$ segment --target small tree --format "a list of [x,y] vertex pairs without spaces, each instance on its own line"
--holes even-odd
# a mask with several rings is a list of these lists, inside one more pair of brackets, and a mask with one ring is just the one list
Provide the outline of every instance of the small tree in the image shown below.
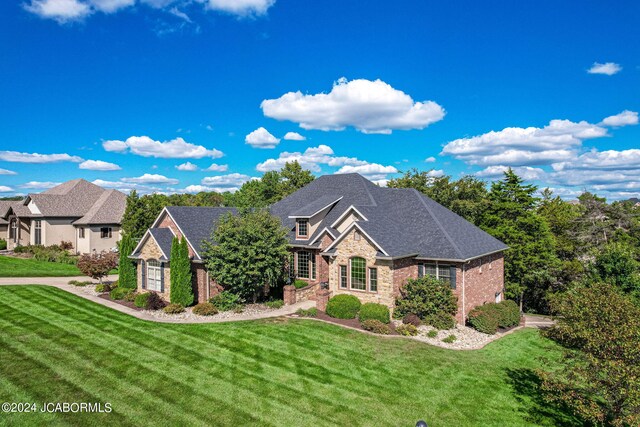
[[442,313],[453,315],[457,312],[457,300],[451,289],[450,284],[430,276],[426,275],[417,279],[409,279],[405,285],[401,287],[400,291],[401,295],[396,301],[396,317],[401,317],[408,314],[414,314],[422,319]]
[[243,298],[256,300],[259,292],[266,285],[273,285],[283,278],[285,261],[288,253],[286,236],[287,230],[283,228],[279,219],[266,211],[246,212],[238,216],[228,215],[220,220],[212,234],[212,243],[205,241],[203,255],[208,270],[213,278],[227,290]]
[[118,260],[118,255],[113,252],[106,252],[104,251],[99,253],[86,254],[82,255],[78,258],[77,267],[82,273],[102,283],[103,277],[107,276],[109,272],[117,266]]
[[170,259],[170,302],[174,304],[179,304],[183,306],[188,306],[193,304],[194,298],[192,283],[191,262],[189,256],[187,243],[184,237],[180,240],[174,237],[172,243]]
[[543,380],[542,385],[549,401],[565,405],[588,424],[619,426],[640,426],[640,309],[614,287],[607,284],[598,283],[588,287],[580,287],[552,300],[552,307],[559,316],[556,325],[546,333],[565,348],[563,369],[542,374]]
[[124,234],[119,245],[119,262],[118,266],[119,272],[119,277],[118,282],[120,287],[135,289],[137,286],[136,268],[134,262],[127,257],[132,253],[135,248],[135,243],[132,237],[128,234]]
[[636,259],[631,246],[619,243],[610,243],[601,251],[597,255],[593,265],[594,273],[604,282],[613,284],[625,293],[640,294],[640,266]]

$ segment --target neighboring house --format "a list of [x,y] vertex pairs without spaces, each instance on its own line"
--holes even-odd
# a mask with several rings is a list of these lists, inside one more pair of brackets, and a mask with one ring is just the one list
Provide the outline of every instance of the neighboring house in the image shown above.
[[[500,301],[503,297],[504,275],[504,252],[507,246],[459,216],[414,189],[396,189],[379,187],[358,174],[325,175],[272,206],[270,211],[280,218],[289,232],[291,259],[296,276],[311,285],[297,292],[299,298],[313,299],[321,283],[325,283],[332,295],[345,293],[355,295],[363,302],[381,303],[393,308],[401,287],[408,279],[427,274],[449,282],[458,299],[457,321],[462,323],[473,308],[484,303]],[[140,289],[156,290],[168,296],[170,268],[169,261],[172,236],[186,236],[193,258],[194,288],[199,302],[205,301],[220,289],[205,271],[201,257],[201,241],[209,238],[213,225],[222,214],[236,211],[226,208],[166,207],[131,256],[138,261],[138,281]]]
[[126,195],[116,190],[108,190],[82,179],[76,179],[59,185],[41,193],[29,194],[23,201],[4,203],[0,203],[0,218],[7,222],[7,228],[3,235],[7,241],[9,250],[21,245],[50,245],[71,242],[74,252],[85,253],[114,249],[120,238],[121,223],[126,203]]

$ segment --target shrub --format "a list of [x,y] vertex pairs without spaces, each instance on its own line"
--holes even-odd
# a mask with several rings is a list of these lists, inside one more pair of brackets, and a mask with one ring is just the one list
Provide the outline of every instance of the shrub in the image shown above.
[[147,302],[148,306],[147,308],[150,310],[156,310],[163,309],[167,304],[160,296],[160,295],[154,292],[151,292],[148,298]]
[[418,333],[417,327],[414,325],[409,323],[407,324],[403,324],[396,327],[396,332],[401,335],[408,336],[416,336]]
[[515,326],[519,324],[521,316],[520,311],[518,304],[514,301],[510,300],[505,300],[495,305],[499,315],[499,327],[503,328],[507,328]]
[[472,327],[480,332],[492,335],[496,333],[499,325],[499,314],[491,304],[487,304],[482,306],[477,307],[470,312],[468,316],[468,320]]
[[72,280],[67,283],[70,285],[77,286],[81,287],[90,285],[93,283],[90,281],[82,281]]
[[371,303],[364,303],[360,308],[358,316],[361,322],[370,319],[374,319],[386,324],[390,323],[390,315],[389,310],[387,306],[381,304]]
[[358,298],[352,295],[344,294],[333,296],[328,302],[326,308],[326,314],[331,317],[343,319],[352,319],[356,317],[361,306],[361,303]]
[[163,311],[168,314],[177,314],[181,313],[185,311],[185,307],[180,304],[172,303],[164,307]]
[[454,335],[450,335],[446,337],[442,340],[442,342],[447,343],[452,343],[456,340],[456,336]]
[[375,319],[368,319],[361,323],[363,329],[378,334],[382,334],[386,335],[390,334],[390,328],[388,325],[381,322]]
[[242,301],[239,296],[228,291],[224,291],[219,293],[213,297],[209,299],[210,304],[211,303],[221,312],[234,310],[238,306],[242,305]]
[[172,242],[170,258],[171,273],[170,278],[170,303],[179,304],[183,306],[190,306],[194,301],[194,296],[192,284],[192,280],[191,263],[187,243],[185,238],[179,239],[175,236]]
[[396,301],[396,309],[395,313],[400,317],[409,314],[414,314],[423,320],[428,316],[435,314],[439,312],[444,312],[453,315],[457,312],[457,300],[451,289],[450,285],[442,281],[436,279],[430,276],[424,276],[418,279],[409,279],[405,285],[401,287],[400,291],[401,295]]
[[15,253],[30,253],[29,247],[28,246],[24,246],[21,245],[17,246],[13,249],[14,254]]
[[410,324],[416,327],[416,328],[422,324],[422,323],[421,319],[416,315],[411,313],[405,315],[402,320],[403,324]]
[[134,292],[130,289],[120,287],[116,287],[110,291],[110,298],[113,300],[122,300],[126,298],[128,294]]
[[306,317],[316,317],[318,312],[317,308],[313,307],[312,308],[306,309],[301,309],[297,310],[296,314]]
[[293,284],[296,289],[304,288],[304,287],[308,286],[308,282],[305,281],[300,279],[298,279],[293,282]]
[[137,297],[138,293],[132,290],[129,290],[131,291],[127,293],[123,299],[128,302],[134,302]]
[[272,301],[268,301],[264,304],[269,308],[274,309],[278,309],[284,306],[284,301],[282,300],[274,300]]
[[438,334],[438,331],[434,329],[430,330],[429,330],[427,334],[427,337],[431,338],[435,338]]
[[99,280],[102,284],[102,278],[108,275],[109,271],[113,269],[117,266],[118,256],[116,253],[104,251],[100,253],[86,254],[79,257],[77,264],[79,270],[84,274],[94,279]]
[[69,241],[61,241],[59,247],[62,250],[69,250],[73,249],[73,243]]
[[7,243],[5,239],[0,239],[0,250],[6,250],[7,248]]
[[112,286],[108,284],[98,284],[97,286],[96,284],[95,290],[96,292],[101,293],[109,292],[112,290]]
[[453,329],[456,324],[455,318],[451,315],[445,312],[441,311],[434,314],[430,315],[425,318],[425,323],[432,326],[437,329],[444,330]]
[[147,292],[143,293],[137,294],[134,300],[134,305],[137,307],[146,309],[148,306],[148,300],[151,293]]
[[217,314],[218,314],[218,310],[216,308],[212,303],[206,302],[204,303],[200,303],[194,306],[192,310],[193,313],[197,315],[204,316],[211,316]]

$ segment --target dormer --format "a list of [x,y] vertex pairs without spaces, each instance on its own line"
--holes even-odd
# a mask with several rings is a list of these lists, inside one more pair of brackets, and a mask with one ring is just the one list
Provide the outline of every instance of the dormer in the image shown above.
[[349,226],[355,222],[362,221],[369,221],[356,207],[352,205],[344,211],[344,213],[330,226],[335,229],[341,233],[345,231]]
[[342,197],[328,196],[324,196],[293,212],[289,217],[296,220],[295,228],[296,240],[308,240],[316,231],[318,227],[327,214],[336,203],[342,199]]

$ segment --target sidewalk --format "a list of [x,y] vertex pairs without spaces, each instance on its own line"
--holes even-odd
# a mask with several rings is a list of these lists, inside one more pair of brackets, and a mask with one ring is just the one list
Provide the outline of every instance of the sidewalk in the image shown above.
[[[267,311],[263,313],[245,314],[240,314],[231,318],[211,318],[203,316],[196,318],[183,319],[177,318],[162,318],[149,314],[144,311],[138,311],[122,305],[114,301],[105,299],[88,293],[81,287],[70,285],[67,283],[72,280],[85,281],[90,279],[85,276],[77,277],[47,277],[25,278],[0,278],[0,286],[17,285],[41,285],[52,286],[91,301],[143,320],[164,323],[219,323],[262,319],[285,316],[294,313],[301,308],[306,309],[316,306],[314,301],[306,301],[286,306],[276,310]],[[113,276],[109,276],[105,281],[110,281],[117,280],[117,275]]]

